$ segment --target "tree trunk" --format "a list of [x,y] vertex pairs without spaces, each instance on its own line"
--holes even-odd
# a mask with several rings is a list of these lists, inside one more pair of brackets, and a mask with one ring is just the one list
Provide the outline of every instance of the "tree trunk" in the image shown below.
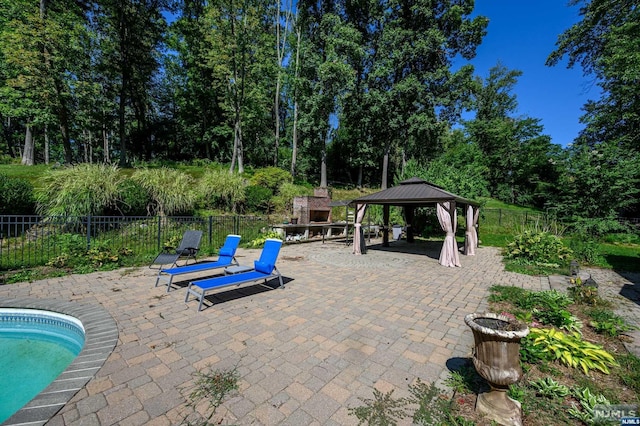
[[48,132],[48,126],[46,123],[44,126],[44,160],[47,165],[50,163],[50,146]]
[[[294,89],[294,105],[293,118],[292,141],[292,148],[291,171],[292,176],[295,177],[296,175],[296,169],[298,146],[298,107],[297,90]],[[294,88],[297,83],[297,80],[299,72],[299,60],[300,52],[301,34],[301,30],[298,28],[297,35],[295,67]]]
[[126,100],[124,94],[124,90],[121,90],[118,115],[119,117],[119,126],[120,148],[119,164],[121,167],[125,167],[127,162],[126,149],[126,141],[125,120],[125,116]]
[[30,123],[29,122],[26,126],[25,136],[24,151],[23,150],[21,165],[34,165],[35,147],[35,143],[34,141]]
[[236,133],[237,131],[237,137],[238,141],[237,146],[237,153],[238,173],[241,174],[244,172],[243,153],[243,143],[242,124],[241,119],[242,118],[238,117],[237,128]]
[[103,142],[103,162],[106,164],[110,164],[111,160],[110,159],[109,140],[108,133],[106,127],[103,122],[102,132]]
[[382,178],[381,190],[387,189],[388,185],[387,180],[388,169],[389,157],[389,151],[390,149],[388,144],[385,150],[384,157],[383,157]]

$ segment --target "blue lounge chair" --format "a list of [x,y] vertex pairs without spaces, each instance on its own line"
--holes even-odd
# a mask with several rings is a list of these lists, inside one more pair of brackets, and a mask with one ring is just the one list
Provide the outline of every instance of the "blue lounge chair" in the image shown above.
[[237,249],[241,238],[239,235],[228,235],[223,245],[220,249],[218,259],[213,262],[205,262],[165,269],[161,269],[158,274],[155,285],[157,287],[160,281],[165,281],[168,293],[171,289],[173,277],[179,275],[205,271],[209,271],[234,265],[238,265],[235,255]]
[[189,296],[192,295],[199,299],[198,311],[201,310],[204,299],[207,292],[231,286],[238,286],[245,283],[262,280],[266,283],[270,278],[279,278],[280,288],[284,288],[284,283],[281,275],[275,266],[280,249],[282,245],[282,241],[278,239],[267,239],[259,259],[254,262],[254,269],[233,274],[234,270],[242,269],[241,267],[237,268],[228,268],[227,275],[201,280],[190,282],[187,289],[187,293],[185,299],[185,303],[188,302]]

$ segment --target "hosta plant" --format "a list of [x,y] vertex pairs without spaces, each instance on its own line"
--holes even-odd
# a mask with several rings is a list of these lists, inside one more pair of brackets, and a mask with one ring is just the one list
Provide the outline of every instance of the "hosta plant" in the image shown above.
[[567,334],[555,328],[548,329],[532,328],[530,332],[530,336],[533,340],[533,345],[542,349],[543,352],[548,352],[554,355],[555,359],[568,366],[575,368],[581,368],[586,375],[591,370],[596,369],[606,374],[609,374],[609,366],[619,366],[614,357],[601,346],[586,341],[577,333]]
[[572,256],[572,251],[564,245],[561,239],[557,236],[551,233],[545,231],[531,230],[526,230],[520,234],[515,236],[513,241],[507,245],[505,252],[506,257],[523,264],[529,264],[550,266],[553,265],[558,266],[567,262]]
[[595,424],[594,417],[594,407],[599,404],[606,405],[610,405],[610,402],[604,396],[599,394],[595,395],[587,388],[582,388],[574,389],[572,393],[575,398],[580,402],[581,410],[574,406],[568,410],[569,414],[583,422],[583,423],[588,425]]
[[549,377],[544,378],[536,380],[530,382],[530,384],[536,391],[539,395],[544,396],[550,398],[563,398],[571,394],[571,390],[565,385],[561,384]]

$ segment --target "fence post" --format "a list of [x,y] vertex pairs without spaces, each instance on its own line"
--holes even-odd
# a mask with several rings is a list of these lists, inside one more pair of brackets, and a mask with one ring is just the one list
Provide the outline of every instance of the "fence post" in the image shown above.
[[91,215],[88,215],[87,218],[87,250],[90,250],[91,248]]
[[233,217],[233,233],[237,235],[239,235],[239,219],[237,215]]
[[162,217],[158,216],[157,237],[157,251],[160,252],[161,250],[161,218]]
[[211,247],[213,243],[212,241],[213,225],[213,216],[210,215],[208,218],[208,232],[209,246]]

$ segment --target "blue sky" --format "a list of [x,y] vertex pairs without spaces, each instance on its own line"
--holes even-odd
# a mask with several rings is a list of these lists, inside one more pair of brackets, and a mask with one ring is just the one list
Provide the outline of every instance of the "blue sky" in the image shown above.
[[600,90],[591,77],[584,77],[580,67],[566,69],[566,61],[553,67],[545,66],[546,57],[554,50],[558,35],[580,20],[577,7],[569,7],[566,0],[476,0],[474,14],[489,17],[488,33],[477,50],[477,57],[470,62],[476,67],[476,74],[486,79],[489,69],[499,61],[508,68],[520,70],[524,73],[519,79],[514,91],[517,96],[518,108],[516,115],[524,115],[539,119],[544,127],[544,134],[551,136],[553,143],[565,146],[573,141],[583,127],[579,120],[582,113],[581,108],[588,99],[598,99]]

